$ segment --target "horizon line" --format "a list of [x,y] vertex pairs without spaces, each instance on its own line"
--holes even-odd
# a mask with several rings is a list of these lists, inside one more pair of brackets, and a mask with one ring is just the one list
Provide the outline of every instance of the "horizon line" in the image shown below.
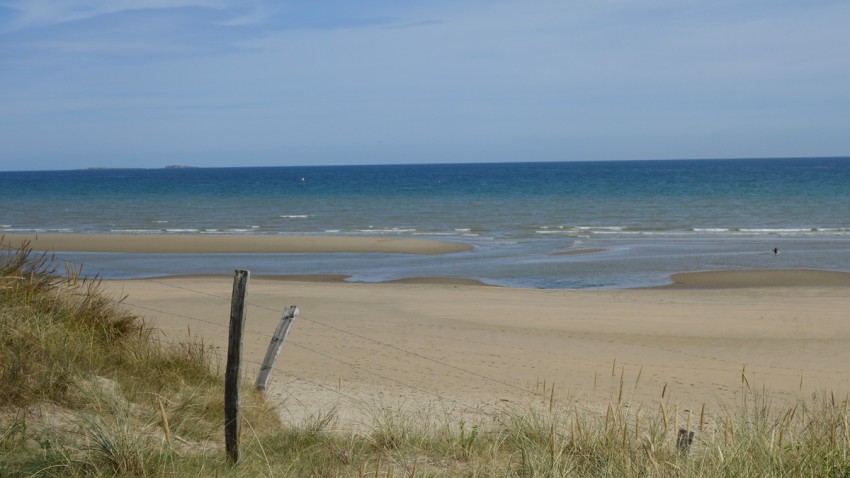
[[845,156],[796,156],[756,157],[731,157],[675,158],[627,159],[565,160],[513,161],[486,161],[387,163],[331,164],[260,165],[246,166],[220,166],[170,165],[148,167],[134,166],[93,166],[77,168],[59,169],[4,170],[0,168],[0,173],[47,172],[94,171],[136,171],[172,169],[176,170],[193,169],[229,169],[260,168],[347,167],[405,166],[430,166],[508,164],[604,163],[627,162],[720,161],[754,161],[777,160],[807,160],[830,159],[850,159],[850,155]]

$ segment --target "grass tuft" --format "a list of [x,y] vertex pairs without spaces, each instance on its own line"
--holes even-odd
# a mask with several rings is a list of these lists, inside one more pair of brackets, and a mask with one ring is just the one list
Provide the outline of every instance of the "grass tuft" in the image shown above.
[[[82,277],[81,270],[66,266],[63,275],[58,275],[51,255],[33,253],[26,244],[15,250],[4,245],[0,236],[0,384],[0,476],[98,476],[162,474],[169,467],[177,477],[181,465],[207,460],[206,455],[219,447],[223,415],[223,383],[218,370],[218,358],[202,341],[190,340],[175,344],[159,343],[153,330],[121,305],[123,298],[113,298],[102,290],[100,280]],[[258,434],[280,429],[277,416],[258,394],[246,391],[242,404],[246,419],[261,425]]]

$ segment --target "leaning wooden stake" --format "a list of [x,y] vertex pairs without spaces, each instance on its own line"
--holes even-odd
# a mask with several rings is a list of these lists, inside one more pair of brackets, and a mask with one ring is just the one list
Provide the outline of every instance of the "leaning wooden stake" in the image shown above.
[[242,337],[245,323],[247,286],[250,272],[245,270],[235,270],[231,308],[227,361],[225,373],[225,394],[224,401],[225,423],[225,446],[228,457],[233,464],[237,463],[239,459],[240,429],[239,409],[240,405],[240,374],[242,354]]
[[296,305],[292,305],[283,310],[281,321],[274,334],[269,345],[255,384],[257,390],[263,392],[266,387],[271,375],[271,372],[278,357],[282,346],[288,335],[291,326],[298,314],[299,310]]

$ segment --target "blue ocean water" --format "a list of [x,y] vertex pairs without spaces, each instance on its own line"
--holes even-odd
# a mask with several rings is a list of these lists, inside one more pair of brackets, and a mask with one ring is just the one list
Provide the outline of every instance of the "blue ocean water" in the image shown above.
[[[682,271],[740,268],[814,268],[850,271],[850,158],[403,165],[314,167],[214,168],[0,172],[0,232],[165,234],[354,235],[430,238],[472,244],[472,252],[438,256],[383,254],[238,254],[209,255],[63,254],[59,258],[85,263],[86,269],[108,278],[204,273],[231,273],[234,267],[250,268],[254,274],[350,274],[353,281],[381,281],[406,277],[445,276],[475,278],[494,285],[557,288],[620,288],[668,283],[670,274]],[[557,253],[589,249],[603,249],[593,254],[561,255]],[[782,251],[777,257],[770,252],[775,246]]]

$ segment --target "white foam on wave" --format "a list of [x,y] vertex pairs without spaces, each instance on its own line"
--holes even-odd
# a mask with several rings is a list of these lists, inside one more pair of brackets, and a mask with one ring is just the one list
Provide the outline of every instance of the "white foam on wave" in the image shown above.
[[628,228],[625,226],[578,226],[569,229],[574,229],[580,231],[624,231]]
[[822,228],[814,227],[792,228],[742,228],[732,227],[730,228],[693,228],[692,231],[696,233],[713,233],[733,235],[799,235],[803,236],[816,235],[827,235],[846,234],[849,230],[845,228]]
[[311,215],[281,215],[278,217],[282,218],[289,219],[304,219],[312,217]]
[[193,228],[170,228],[165,230],[166,232],[171,233],[188,233],[199,232],[199,229]]
[[62,233],[77,232],[77,229],[66,227],[40,228],[12,227],[6,224],[0,224],[0,228],[5,232],[48,232],[46,233],[55,232]]
[[110,231],[111,233],[134,234],[158,234],[162,232],[161,230],[141,229],[111,229]]
[[850,234],[850,228],[788,227],[769,228],[765,227],[740,228],[736,227],[650,227],[628,226],[540,226],[533,233],[543,235],[560,235],[581,237],[598,236],[636,236],[659,237],[677,237],[699,235],[705,235],[734,236],[738,235],[755,236],[808,236],[821,235],[825,236],[846,235]]
[[159,224],[164,224],[170,222],[167,220],[155,220],[151,222]]
[[562,225],[558,226],[542,225],[537,227],[534,233],[543,234],[567,234],[583,232],[586,233],[611,233],[624,232],[630,229],[628,226],[564,226]]
[[681,228],[622,226],[578,226],[574,227],[554,226],[541,226],[540,229],[533,231],[537,234],[547,234],[605,236],[637,236],[660,237],[676,237],[700,235],[735,236],[808,236],[821,235],[825,236],[850,235],[850,228],[830,227],[825,228],[815,227],[751,227],[747,228],[731,227],[707,227]]
[[378,229],[371,228],[367,229],[361,229],[357,232],[366,233],[411,233],[416,232],[416,228],[396,228]]
[[741,228],[739,232],[750,233],[764,234],[787,233],[798,233],[815,232],[810,228]]
[[[636,231],[634,230],[630,231],[624,229],[620,230],[601,230],[585,231],[598,235],[658,235],[658,232],[646,231]],[[670,231],[666,231],[660,234],[665,234],[670,233]]]

